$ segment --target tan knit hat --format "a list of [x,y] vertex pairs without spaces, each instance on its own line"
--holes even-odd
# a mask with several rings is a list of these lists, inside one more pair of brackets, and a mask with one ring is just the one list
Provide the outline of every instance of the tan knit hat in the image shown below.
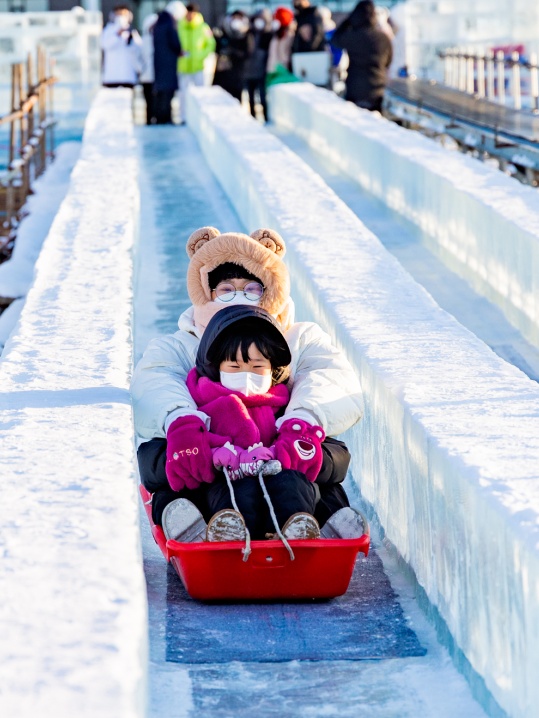
[[[187,290],[196,311],[211,302],[211,290],[207,275],[223,263],[232,263],[242,266],[248,273],[257,277],[266,288],[259,305],[277,319],[286,329],[290,288],[290,283],[288,270],[282,259],[286,251],[284,240],[276,231],[269,229],[258,229],[250,235],[232,232],[221,234],[215,227],[204,227],[195,231],[188,239],[186,250],[191,261],[187,273]],[[201,317],[203,312],[197,312]]]

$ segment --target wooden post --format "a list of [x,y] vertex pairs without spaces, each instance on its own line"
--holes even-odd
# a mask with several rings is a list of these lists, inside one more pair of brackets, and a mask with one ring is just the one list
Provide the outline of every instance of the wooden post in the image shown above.
[[45,105],[46,97],[46,88],[45,84],[46,76],[44,51],[42,47],[38,47],[38,74],[37,78],[38,86],[37,97],[38,107],[39,125],[41,132],[39,139],[39,148],[41,171],[44,171],[46,167],[46,129],[45,125],[46,115],[46,109]]
[[490,101],[495,99],[494,65],[494,53],[491,49],[487,53],[487,97]]
[[[48,86],[48,116],[52,118],[54,111],[54,84],[51,82]],[[51,145],[50,154],[52,160],[54,157],[54,124],[51,123],[50,128],[50,143]],[[48,77],[52,78],[54,71],[54,67],[55,61],[49,54],[48,59]]]
[[514,108],[518,110],[521,109],[521,96],[520,73],[520,57],[518,52],[513,52],[511,57],[513,62],[512,69],[512,91]]
[[533,101],[533,108],[535,112],[539,109],[539,81],[537,61],[537,53],[530,53],[530,91]]
[[499,50],[496,54],[497,75],[498,83],[498,99],[501,104],[505,104],[505,58],[503,50]]
[[[11,111],[15,113],[17,100],[16,93],[16,82],[17,66],[12,64],[11,69],[11,84],[12,82],[11,91]],[[12,162],[15,156],[15,122],[11,120],[10,125],[10,139],[9,162],[10,164]]]
[[[28,53],[26,68],[27,92],[27,97],[31,98],[35,91],[32,54]],[[29,183],[36,176],[38,175],[40,170],[37,159],[32,153],[32,157],[28,161],[28,165]],[[34,113],[34,106],[32,105],[28,111],[28,139],[32,138],[34,134],[36,125],[36,119]],[[33,174],[31,171],[33,168]]]
[[466,93],[474,95],[475,75],[475,54],[473,48],[467,48],[466,73]]
[[463,92],[467,91],[466,90],[467,72],[467,61],[465,51],[459,50],[460,65],[459,66],[459,82],[458,89]]
[[[43,48],[38,48],[36,60],[29,54],[25,63],[13,63],[11,71],[11,110],[8,115],[0,119],[0,123],[5,124],[9,123],[9,172],[5,190],[0,190],[5,198],[5,218],[0,223],[0,236],[13,238],[14,221],[32,190],[31,186],[33,179],[45,170],[47,161],[47,135],[50,131],[52,140],[52,122],[48,128],[47,108],[49,104],[52,112],[52,77],[48,76],[47,58]],[[0,248],[6,244],[0,241]]]
[[482,51],[477,53],[476,62],[477,60],[477,95],[481,98],[485,97],[485,58]]

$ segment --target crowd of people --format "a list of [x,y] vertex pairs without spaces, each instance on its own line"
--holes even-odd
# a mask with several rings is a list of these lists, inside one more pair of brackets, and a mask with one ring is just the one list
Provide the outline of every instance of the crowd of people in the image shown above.
[[[224,16],[217,27],[211,28],[205,21],[196,2],[185,4],[178,0],[172,0],[160,13],[147,16],[142,23],[142,37],[133,27],[133,15],[128,5],[115,6],[103,31],[101,43],[103,54],[103,85],[109,87],[133,87],[138,84],[142,86],[147,109],[146,124],[167,124],[172,122],[171,101],[179,90],[180,124],[185,124],[185,98],[189,85],[204,85],[206,59],[215,57],[213,82],[241,101],[245,90],[252,116],[256,116],[256,104],[260,104],[264,119],[268,120],[266,88],[270,82],[294,80],[295,59],[302,58],[304,67],[309,67],[309,61],[322,60],[327,72],[318,83],[335,89],[341,83],[346,99],[368,110],[380,110],[392,54],[392,41],[395,29],[385,9],[376,7],[371,0],[361,0],[350,14],[337,26],[329,9],[312,5],[310,0],[293,0],[293,9],[282,6],[272,12],[265,7],[250,16],[240,9]],[[302,69],[303,79],[309,79],[307,70]]]

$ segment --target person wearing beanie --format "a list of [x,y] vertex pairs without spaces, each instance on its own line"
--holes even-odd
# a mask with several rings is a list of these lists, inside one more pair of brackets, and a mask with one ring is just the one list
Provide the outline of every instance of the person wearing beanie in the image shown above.
[[[207,522],[214,515],[208,503],[208,485],[215,482],[215,467],[211,461],[212,451],[236,440],[230,433],[233,422],[223,425],[202,400],[197,402],[192,393],[193,367],[213,381],[217,378],[206,371],[204,361],[221,341],[227,340],[224,309],[230,314],[261,308],[284,337],[290,353],[286,389],[290,395],[275,417],[275,436],[273,441],[265,436],[262,448],[279,447],[274,455],[287,470],[299,471],[315,487],[314,515],[322,529],[328,520],[350,504],[341,485],[348,468],[350,456],[346,446],[334,437],[360,420],[363,406],[360,384],[350,364],[317,324],[310,322],[295,322],[288,270],[283,260],[286,250],[284,239],[272,229],[259,229],[249,235],[235,232],[222,233],[214,227],[202,227],[190,236],[186,248],[190,261],[187,273],[187,287],[192,306],[180,315],[178,332],[151,341],[135,369],[131,387],[136,432],[141,442],[137,453],[142,483],[153,494],[152,511],[154,523],[161,525],[165,506],[179,498],[188,498]],[[302,464],[294,448],[298,430],[313,440],[319,430],[320,452],[314,451],[320,463],[309,468]],[[219,328],[219,341],[214,340],[215,327]],[[187,446],[194,436],[199,443]],[[244,357],[250,359],[250,349]]]
[[267,72],[269,74],[276,72],[278,65],[291,70],[291,59],[292,45],[294,40],[296,25],[293,12],[289,8],[283,7],[277,7],[273,16],[276,29],[274,34],[270,42],[268,53]]

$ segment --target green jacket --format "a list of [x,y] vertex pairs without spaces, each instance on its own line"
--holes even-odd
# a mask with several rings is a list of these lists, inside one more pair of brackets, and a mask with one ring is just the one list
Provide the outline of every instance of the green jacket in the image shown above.
[[191,74],[199,72],[203,70],[204,62],[205,58],[215,50],[215,40],[209,26],[205,23],[201,14],[197,13],[191,23],[184,18],[178,22],[178,31],[183,52],[189,53],[184,57],[180,57],[178,61],[178,72],[182,73]]

